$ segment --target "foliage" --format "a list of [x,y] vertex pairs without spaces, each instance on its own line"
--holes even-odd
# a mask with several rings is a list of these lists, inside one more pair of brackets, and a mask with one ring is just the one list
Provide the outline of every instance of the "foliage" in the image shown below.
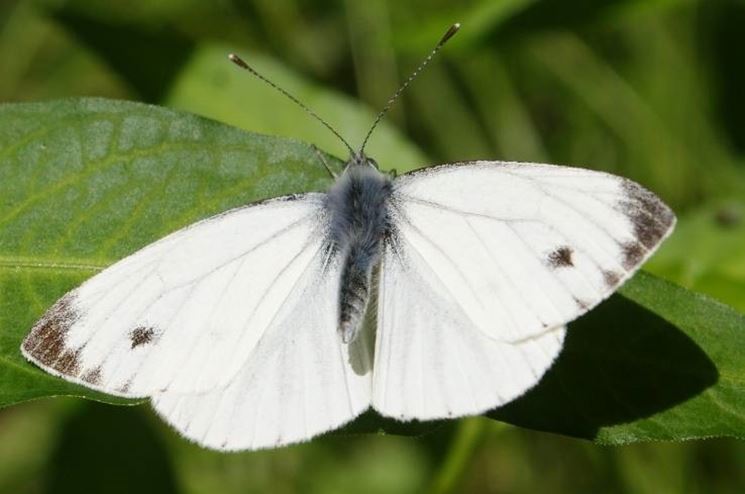
[[[94,95],[143,100],[197,113],[249,130],[302,139],[341,157],[345,150],[323,128],[260,83],[222,60],[227,51],[238,51],[334,125],[354,146],[361,138],[378,107],[452,20],[463,20],[464,30],[412,89],[371,144],[370,153],[385,167],[404,171],[430,162],[483,157],[586,164],[639,180],[674,205],[681,218],[678,231],[647,267],[680,287],[646,273],[636,277],[618,295],[572,326],[564,353],[542,383],[522,399],[489,415],[500,421],[610,444],[743,434],[743,355],[745,295],[745,177],[742,155],[745,144],[738,80],[744,80],[727,40],[745,14],[741,2],[706,3],[689,0],[563,2],[558,12],[549,1],[469,1],[457,8],[445,2],[268,2],[224,2],[215,7],[191,0],[115,2],[15,0],[0,6],[0,100],[29,100]],[[25,363],[16,350],[23,334],[51,301],[103,266],[171,230],[212,213],[259,198],[328,186],[328,180],[313,150],[300,142],[251,134],[175,110],[94,99],[2,106],[0,125],[0,403],[7,404],[43,396],[69,394],[111,400],[45,375]],[[521,490],[731,492],[742,490],[742,443],[726,441],[602,448],[577,441],[532,433],[484,419],[413,426],[386,422],[369,414],[340,434],[276,452],[223,456],[188,446],[139,407],[124,408],[55,399],[11,407],[0,414],[0,491],[64,490],[75,484],[145,490],[125,471],[145,468],[140,478],[159,492],[243,492],[248,485],[276,491],[339,490],[370,484],[370,491]],[[381,429],[394,433],[431,433],[419,439],[350,434]],[[148,453],[127,462],[113,452],[115,448]],[[101,454],[102,437],[114,449]],[[584,482],[575,472],[595,472]],[[91,474],[64,480],[73,471]],[[654,468],[665,473],[650,480]]]

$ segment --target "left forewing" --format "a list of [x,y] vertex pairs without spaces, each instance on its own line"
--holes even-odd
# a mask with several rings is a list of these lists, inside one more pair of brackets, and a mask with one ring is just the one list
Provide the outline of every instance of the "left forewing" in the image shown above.
[[304,303],[295,294],[300,290],[299,279],[323,263],[324,249],[322,194],[307,194],[247,206],[218,215],[171,234],[109,267],[63,297],[35,325],[23,343],[22,350],[27,358],[49,372],[104,392],[131,397],[142,397],[167,389],[184,392],[201,392],[227,385],[289,301]]

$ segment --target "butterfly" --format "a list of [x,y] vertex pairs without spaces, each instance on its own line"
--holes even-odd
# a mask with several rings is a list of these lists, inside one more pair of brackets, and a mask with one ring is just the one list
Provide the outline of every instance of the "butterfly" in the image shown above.
[[[439,165],[396,176],[384,174],[367,154],[352,149],[344,170],[327,193],[313,192],[269,199],[227,211],[170,234],[100,272],[56,302],[34,326],[20,347],[26,358],[49,373],[96,390],[128,398],[149,398],[156,412],[184,436],[205,447],[221,450],[254,450],[301,442],[344,425],[371,407],[381,415],[401,420],[426,420],[479,414],[517,399],[538,382],[561,351],[567,324],[594,307],[624,283],[670,234],[676,221],[673,212],[654,194],[630,180],[602,172],[546,164],[476,161]],[[457,24],[448,33],[416,72],[457,29]]]

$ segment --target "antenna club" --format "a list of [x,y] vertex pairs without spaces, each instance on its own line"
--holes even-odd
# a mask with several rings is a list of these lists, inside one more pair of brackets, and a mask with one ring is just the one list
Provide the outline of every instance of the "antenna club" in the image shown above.
[[459,23],[454,23],[446,32],[443,36],[438,44],[440,46],[447,42],[450,38],[451,38],[459,31],[461,24]]
[[447,41],[457,33],[460,28],[460,23],[453,23],[429,54],[411,74],[398,89],[389,99],[383,109],[379,112],[364,139],[360,149],[360,155],[364,152],[365,147],[373,132],[383,117],[389,110],[393,104],[403,92],[418,75],[428,64]]
[[354,151],[351,147],[335,129],[313,111],[305,105],[296,97],[273,82],[261,74],[248,64],[241,58],[232,52],[231,52],[228,56],[229,60],[241,68],[246,70],[259,79],[289,99],[331,131],[347,148],[354,155]]
[[240,67],[245,69],[249,69],[248,64],[242,59],[237,55],[233,53],[228,54],[228,59],[232,62]]

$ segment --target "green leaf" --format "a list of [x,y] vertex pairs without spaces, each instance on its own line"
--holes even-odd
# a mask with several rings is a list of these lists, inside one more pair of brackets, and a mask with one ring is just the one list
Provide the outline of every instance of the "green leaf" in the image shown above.
[[[17,348],[34,321],[60,296],[103,267],[174,230],[206,216],[266,197],[326,188],[331,182],[311,146],[294,141],[252,134],[196,116],[153,106],[97,99],[81,99],[44,103],[2,105],[0,114],[0,406],[43,396],[73,395],[119,403],[123,402],[59,380],[26,363]],[[745,436],[745,422],[742,415],[745,361],[737,352],[745,343],[745,316],[715,301],[641,273],[616,296],[572,325],[562,356],[539,385],[521,399],[489,416],[518,425],[611,443],[651,439],[678,439],[718,435]],[[368,413],[345,430],[412,434],[432,429],[433,423],[395,423]]]
[[679,219],[675,234],[655,256],[650,265],[654,272],[687,288],[713,296],[741,311],[745,311],[745,200],[733,198],[728,200],[717,200],[687,213]]
[[557,361],[538,385],[522,398],[488,415],[494,418],[525,427],[589,439],[605,444],[619,444],[649,440],[679,440],[720,436],[745,437],[745,360],[741,351],[745,346],[745,316],[707,297],[684,289],[641,271],[622,288],[620,293],[571,325],[564,348]]

